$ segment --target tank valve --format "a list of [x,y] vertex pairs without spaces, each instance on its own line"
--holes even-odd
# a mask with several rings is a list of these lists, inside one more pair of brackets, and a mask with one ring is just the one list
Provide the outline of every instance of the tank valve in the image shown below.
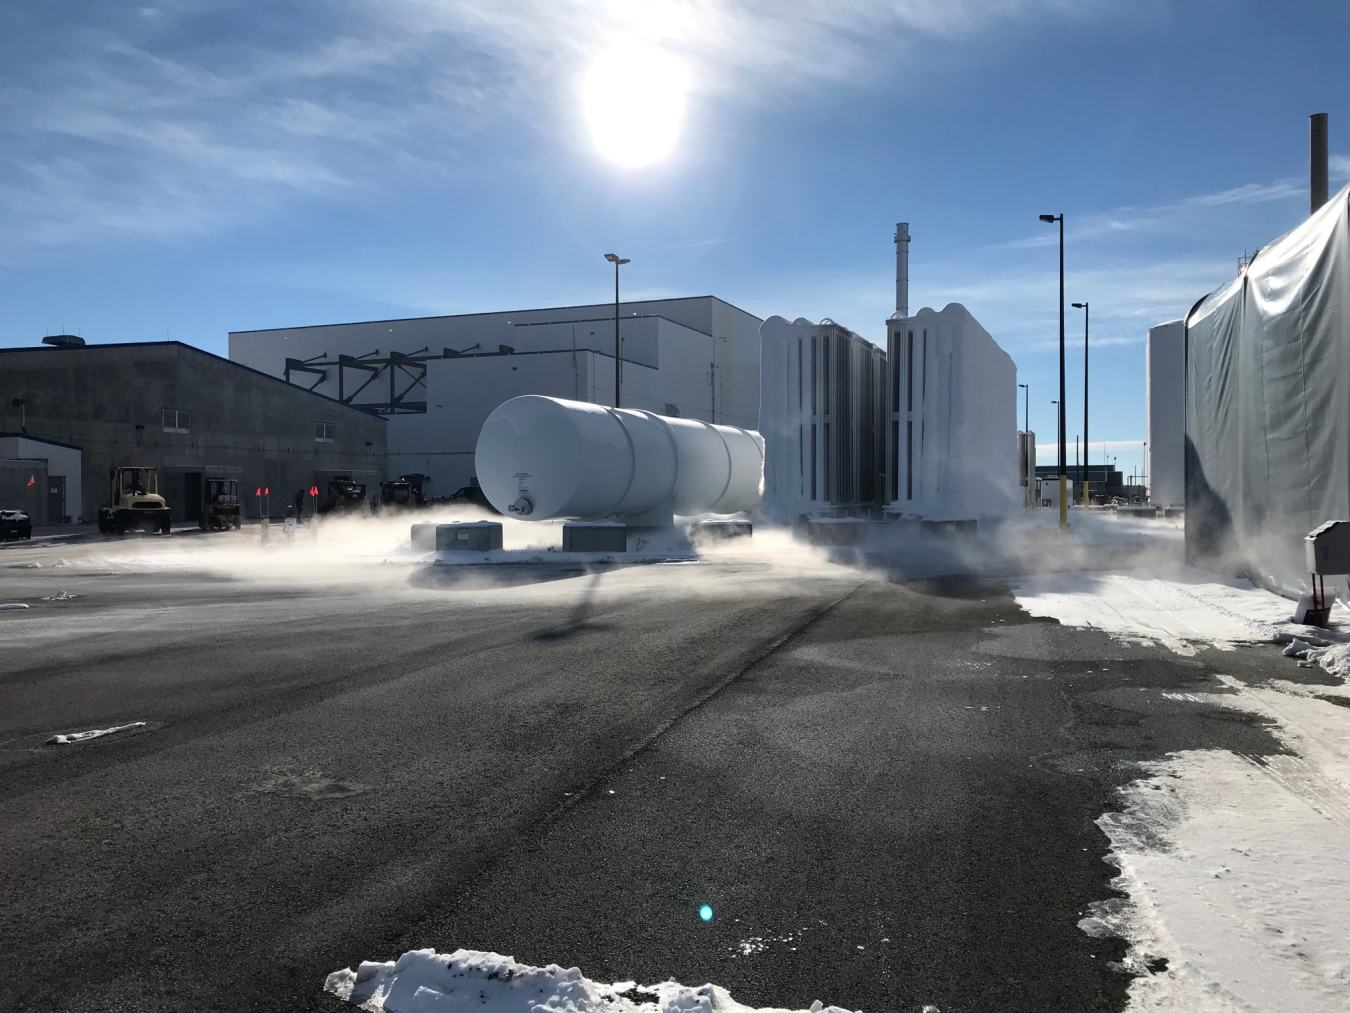
[[533,512],[533,503],[527,498],[522,496],[508,507],[508,512],[514,513],[525,517]]

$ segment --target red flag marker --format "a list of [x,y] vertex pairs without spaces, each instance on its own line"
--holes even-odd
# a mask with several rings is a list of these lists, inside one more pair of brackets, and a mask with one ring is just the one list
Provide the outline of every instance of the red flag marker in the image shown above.
[[262,491],[259,487],[255,492],[255,496],[259,497],[262,495]]
[[35,476],[30,476],[29,482],[26,484],[29,486],[35,485]]
[[267,487],[264,487],[264,495],[268,495],[269,491]]

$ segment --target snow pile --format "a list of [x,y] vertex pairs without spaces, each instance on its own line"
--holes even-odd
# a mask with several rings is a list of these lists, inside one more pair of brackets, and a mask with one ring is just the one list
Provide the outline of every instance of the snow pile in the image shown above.
[[[1067,625],[1092,627],[1129,639],[1159,643],[1182,655],[1193,655],[1197,643],[1229,650],[1238,643],[1265,643],[1287,640],[1290,633],[1308,641],[1315,629],[1291,622],[1292,602],[1242,580],[1227,580],[1199,569],[1180,567],[1173,570],[1121,572],[1074,572],[1038,575],[1021,580],[1015,588],[1016,602],[1031,615],[1052,617]],[[1335,604],[1332,618],[1350,620],[1344,605]]]
[[[693,988],[671,981],[654,986],[638,986],[633,982],[605,984],[586,979],[577,967],[565,969],[553,963],[541,968],[518,963],[510,956],[462,949],[446,955],[428,949],[405,952],[396,962],[362,962],[357,970],[343,969],[327,976],[325,991],[365,1009],[407,1013],[458,1013],[469,1008],[486,1013],[717,1013],[788,1013],[780,1010],[755,1011],[734,1001],[726,990],[711,984]],[[809,1013],[848,1013],[835,1007],[825,1007],[817,1000]]]
[[1345,680],[1350,674],[1350,644],[1336,644],[1319,651],[1313,660],[1329,673]]

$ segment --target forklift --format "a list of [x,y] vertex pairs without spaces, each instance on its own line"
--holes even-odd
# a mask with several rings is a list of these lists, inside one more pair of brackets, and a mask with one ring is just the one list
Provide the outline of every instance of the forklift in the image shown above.
[[317,512],[322,515],[334,513],[340,514],[359,513],[366,511],[366,486],[345,477],[333,478],[328,482],[326,495],[323,501],[318,505]]
[[238,481],[232,478],[207,476],[203,484],[204,492],[199,519],[199,527],[201,531],[224,530],[239,530],[241,525],[241,506],[238,493]]
[[165,500],[159,493],[157,469],[148,467],[116,467],[110,471],[110,505],[99,508],[97,515],[98,528],[101,533],[122,535],[131,530],[157,531],[166,535],[170,533],[170,513]]
[[389,481],[382,484],[379,499],[371,505],[376,509],[412,510],[425,508],[427,504],[424,486],[430,482],[431,477],[420,473],[411,473],[400,477],[395,481]]

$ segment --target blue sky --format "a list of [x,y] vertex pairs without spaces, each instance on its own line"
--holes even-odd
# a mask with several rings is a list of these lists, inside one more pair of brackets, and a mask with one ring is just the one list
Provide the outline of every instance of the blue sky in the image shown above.
[[[1016,359],[1041,443],[1053,441],[1057,366],[1056,237],[1039,212],[1067,214],[1067,300],[1093,303],[1093,441],[1112,440],[1127,471],[1144,431],[1143,333],[1235,274],[1235,261],[1306,216],[1307,114],[1330,112],[1334,188],[1350,177],[1350,126],[1343,52],[1350,12],[1343,0],[1192,2],[1157,0],[468,0],[248,4],[214,0],[137,6],[51,1],[0,8],[0,345],[24,345],[64,329],[98,342],[179,338],[223,354],[228,330],[605,300],[613,280],[603,252],[624,254],[626,295],[715,294],[758,315],[831,317],[878,342],[893,304],[893,223],[911,222],[911,308],[962,301]],[[660,52],[681,69],[688,88],[683,123],[670,158],[639,168],[614,164],[597,152],[581,100],[589,69],[604,52]],[[1081,315],[1070,309],[1069,437],[1081,428]]]

